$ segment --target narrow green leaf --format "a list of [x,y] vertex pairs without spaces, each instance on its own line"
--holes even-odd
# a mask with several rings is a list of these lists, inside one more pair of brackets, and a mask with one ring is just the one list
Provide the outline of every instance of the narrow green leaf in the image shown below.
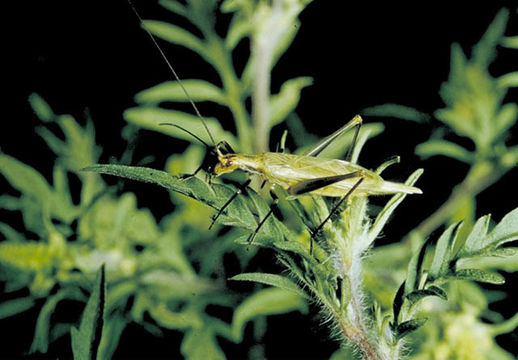
[[45,122],[49,122],[53,120],[55,115],[48,103],[38,94],[34,93],[29,95],[29,103],[33,110],[41,121]]
[[425,289],[415,290],[405,296],[408,300],[411,306],[415,304],[420,301],[426,297],[431,296],[436,296],[444,300],[447,300],[447,295],[444,291],[444,290],[436,286],[430,286],[429,288]]
[[518,239],[518,208],[516,208],[504,216],[504,217],[496,226],[485,240],[484,245],[500,246],[508,242]]
[[270,127],[273,127],[281,122],[295,109],[299,102],[301,94],[301,90],[305,87],[312,85],[312,78],[308,77],[298,77],[285,81],[282,86],[279,93],[271,96],[269,114],[270,123]]
[[508,20],[509,12],[507,9],[501,9],[495,17],[494,19],[479,42],[472,49],[473,59],[477,64],[483,68],[487,68],[489,66],[496,56],[496,48],[501,41],[504,35]]
[[[188,134],[181,130],[171,126],[165,126],[159,124],[163,123],[171,123],[182,127],[190,131],[198,136],[208,144],[212,145],[207,133],[201,121],[197,116],[179,111],[162,109],[156,107],[142,106],[129,109],[124,112],[123,116],[125,120],[140,127],[151,130],[160,132],[188,141],[198,144],[197,140]],[[226,140],[233,148],[237,143],[236,138],[224,130],[216,119],[212,118],[204,118],[209,130],[216,141]]]
[[427,318],[416,318],[404,322],[398,325],[395,332],[395,335],[397,339],[401,339],[405,336],[423,326],[427,320]]
[[[391,197],[391,198],[377,216],[374,222],[369,231],[369,235],[368,240],[365,245],[368,246],[377,238],[379,234],[382,230],[390,217],[395,210],[399,205],[405,198],[407,194],[397,194]],[[423,169],[419,169],[414,171],[405,182],[406,185],[413,186],[417,181],[424,171]]]
[[307,305],[303,298],[290,291],[278,288],[267,288],[256,292],[240,304],[235,310],[232,325],[232,331],[235,342],[239,342],[242,340],[244,328],[247,322],[259,316],[282,314],[297,310],[303,312],[307,312]]
[[507,37],[504,37],[502,40],[502,46],[506,46],[505,47],[518,49],[518,36],[511,36]]
[[437,242],[431,266],[429,271],[429,275],[434,279],[438,278],[446,272],[450,260],[451,250],[450,244],[455,240],[451,238],[457,236],[457,232],[459,227],[461,223],[459,222],[448,227],[439,238]]
[[459,280],[468,280],[488,283],[495,284],[499,285],[505,283],[505,278],[501,275],[497,273],[479,269],[463,269],[455,271],[451,276]]
[[14,158],[4,154],[0,154],[0,171],[13,187],[25,195],[32,196],[36,198],[42,202],[42,205],[52,201],[52,191],[49,185],[43,176],[33,168],[19,161]]
[[484,239],[485,239],[490,221],[490,215],[486,215],[479,218],[473,227],[464,244],[464,248],[462,250],[460,255],[467,254],[477,251],[484,247]]
[[[424,260],[425,255],[428,247],[432,242],[432,238],[430,236],[423,244],[417,253],[415,253],[409,263],[407,273],[407,277],[405,283],[405,294],[410,293],[418,288],[422,272],[422,268]],[[411,237],[416,235],[412,234],[411,233]]]
[[397,291],[394,298],[392,306],[393,308],[393,320],[392,327],[397,326],[397,325],[399,321],[399,316],[403,303],[405,290],[406,286],[404,281],[400,286]]
[[210,327],[205,326],[201,328],[188,331],[185,335],[181,345],[181,351],[186,360],[206,360],[208,359],[219,360],[227,359],[217,342],[214,334]]
[[227,104],[225,95],[221,89],[208,81],[196,79],[186,79],[181,81],[181,85],[176,81],[169,81],[162,83],[140,92],[135,95],[135,101],[140,104],[155,104],[168,101],[177,102],[187,102],[189,99],[182,88],[182,84],[189,95],[190,99],[195,102],[210,101],[223,105]]
[[468,164],[473,162],[474,158],[473,154],[461,146],[451,142],[444,140],[430,140],[418,145],[415,150],[418,155],[424,158],[428,158],[434,156],[440,155],[452,158]]
[[41,309],[36,324],[36,328],[34,338],[30,349],[30,353],[40,352],[41,353],[46,353],[48,348],[49,342],[50,329],[51,317],[55,310],[55,309],[59,302],[65,299],[72,299],[79,300],[80,298],[79,294],[75,291],[61,290],[54,295],[49,297]]
[[168,10],[182,16],[186,17],[188,14],[187,10],[184,5],[175,0],[159,0],[159,4]]
[[29,297],[20,298],[6,301],[0,303],[0,320],[23,312],[33,307],[35,303],[33,298]]
[[292,292],[298,295],[307,299],[309,298],[305,292],[296,284],[292,281],[286,277],[279,275],[275,274],[259,273],[242,273],[231,278],[228,280],[247,281],[251,281],[273,286]]
[[367,116],[392,117],[416,122],[421,123],[427,122],[431,117],[427,114],[419,111],[414,108],[402,105],[389,103],[387,104],[379,105],[366,108],[361,111],[361,114]]
[[199,54],[205,54],[205,47],[201,39],[194,35],[190,32],[178,26],[164,22],[151,20],[144,20],[142,26],[156,36],[161,38],[171,43],[183,46]]
[[[100,165],[102,164],[85,168],[84,170],[127,178],[144,182],[152,183],[182,194],[204,203],[211,207],[218,210],[233,194],[236,191],[227,185],[213,184],[211,187],[203,181],[195,177],[189,179],[184,181],[165,172],[149,168],[118,165]],[[257,223],[252,210],[250,197],[238,196],[230,205],[226,214],[220,217],[220,222],[230,226],[240,226],[251,230],[255,230]],[[264,200],[261,201],[267,206]],[[248,193],[253,193],[251,189]]]
[[518,71],[514,71],[516,72],[511,72],[503,75],[501,76],[497,79],[498,85],[501,88],[507,88],[518,87]]
[[94,287],[83,313],[79,328],[73,327],[71,331],[73,356],[75,360],[89,360],[96,359],[101,340],[104,323],[105,310],[106,288],[105,269],[103,265],[97,273]]

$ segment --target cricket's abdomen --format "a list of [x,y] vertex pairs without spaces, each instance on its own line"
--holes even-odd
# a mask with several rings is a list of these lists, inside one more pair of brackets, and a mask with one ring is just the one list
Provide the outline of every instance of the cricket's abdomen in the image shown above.
[[[386,181],[377,174],[362,167],[342,160],[332,159],[324,159],[316,157],[291,155],[278,153],[266,153],[254,156],[257,164],[257,171],[267,180],[271,183],[282,187],[287,190],[302,181],[313,179],[347,174],[357,172],[361,172],[363,179],[362,183],[358,187],[351,196],[360,196],[377,195],[401,193],[422,193],[419,189],[399,183]],[[358,181],[360,177],[354,177],[308,192],[315,195],[334,197],[340,197],[345,195]]]

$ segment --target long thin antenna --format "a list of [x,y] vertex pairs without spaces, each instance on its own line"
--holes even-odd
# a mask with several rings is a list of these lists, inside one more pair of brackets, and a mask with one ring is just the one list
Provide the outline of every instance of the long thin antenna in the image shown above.
[[186,129],[178,125],[170,123],[159,123],[159,125],[166,125],[175,127],[187,133],[199,141],[208,148],[210,148],[202,139],[193,133]]
[[[144,26],[142,26],[144,29],[151,39],[153,43],[166,63],[169,69],[180,86],[185,95],[192,106],[195,112],[202,122],[203,125],[209,136],[209,137],[215,147],[215,141],[210,132],[206,123],[205,118],[201,114],[191,97],[187,91],[172,65],[161,48],[156,39],[150,31]],[[139,21],[141,25],[143,25],[143,20],[136,9],[131,0],[127,0],[131,8],[135,14]]]

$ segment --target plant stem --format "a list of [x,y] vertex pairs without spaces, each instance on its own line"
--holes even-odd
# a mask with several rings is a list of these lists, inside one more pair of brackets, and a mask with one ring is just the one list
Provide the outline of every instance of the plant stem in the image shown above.
[[411,232],[405,236],[405,241],[410,241],[412,237],[425,238],[447,221],[464,202],[465,198],[473,198],[485,189],[499,180],[509,169],[494,163],[486,161],[480,161],[472,165],[466,177],[454,190],[445,203]]

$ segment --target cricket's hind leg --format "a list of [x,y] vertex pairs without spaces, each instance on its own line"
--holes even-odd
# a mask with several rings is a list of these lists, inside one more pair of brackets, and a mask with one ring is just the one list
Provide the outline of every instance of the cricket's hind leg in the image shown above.
[[270,191],[270,195],[273,201],[273,202],[268,212],[262,220],[261,220],[256,228],[253,233],[249,236],[248,241],[249,245],[252,244],[252,243],[257,235],[261,228],[267,220],[273,213],[274,209],[278,211],[279,211],[278,206],[279,199],[277,195],[275,193],[272,186],[271,186]]
[[210,223],[209,230],[210,230],[215,223],[219,216],[224,213],[225,210],[232,202],[238,195],[246,191],[246,187],[250,184],[251,180],[252,179],[248,179],[247,181],[242,184],[235,184],[237,188],[236,192],[227,200],[225,204],[221,207],[217,213],[213,218],[211,224]]

